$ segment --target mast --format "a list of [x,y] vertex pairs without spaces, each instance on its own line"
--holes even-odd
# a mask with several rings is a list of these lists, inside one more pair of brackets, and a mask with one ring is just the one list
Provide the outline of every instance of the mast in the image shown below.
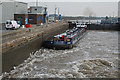
[[36,6],[38,6],[38,0],[36,0]]
[[54,19],[56,23],[56,11],[57,9],[55,4],[55,19]]
[[59,7],[58,9],[58,17],[59,15]]

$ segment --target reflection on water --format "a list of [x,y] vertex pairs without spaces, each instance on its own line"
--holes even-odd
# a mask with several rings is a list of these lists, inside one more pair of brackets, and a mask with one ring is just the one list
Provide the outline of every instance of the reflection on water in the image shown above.
[[10,72],[11,73],[4,73],[3,76],[11,78],[33,78],[57,78],[55,77],[62,78],[99,78],[113,78],[118,77],[118,72],[117,67],[118,67],[117,63],[119,59],[118,58],[118,34],[117,32],[103,31],[88,31],[88,33],[75,45],[77,46],[72,49],[67,50],[60,50],[44,49],[40,49],[40,50],[30,54],[30,57],[21,64],[18,66],[13,68],[15,69]]

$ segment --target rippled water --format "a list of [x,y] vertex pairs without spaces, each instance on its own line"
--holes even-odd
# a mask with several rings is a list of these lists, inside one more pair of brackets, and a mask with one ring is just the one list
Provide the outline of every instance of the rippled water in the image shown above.
[[76,45],[73,49],[65,50],[60,50],[44,49],[40,49],[40,50],[30,54],[30,57],[21,64],[18,66],[14,67],[14,71],[13,69],[10,73],[5,73],[2,75],[3,77],[14,78],[55,78],[96,78],[114,78],[118,77],[118,60],[119,62],[118,53],[118,32],[116,31],[88,31],[88,32]]

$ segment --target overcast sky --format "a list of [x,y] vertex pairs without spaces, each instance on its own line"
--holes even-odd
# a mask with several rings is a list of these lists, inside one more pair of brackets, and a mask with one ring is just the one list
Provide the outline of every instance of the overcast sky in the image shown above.
[[[55,5],[58,9],[59,7],[60,12],[62,15],[75,16],[90,16],[88,15],[93,16],[117,16],[118,14],[118,3],[116,2],[49,2],[43,3],[43,2],[38,4],[41,6],[43,6],[47,5],[48,9],[49,14],[50,13],[54,13],[55,11]],[[32,6],[36,4],[32,2],[33,3],[30,3],[28,4]]]
[[[43,2],[116,2],[120,1],[120,0],[39,0],[37,1]],[[17,0],[19,1],[32,2],[36,1],[37,0]]]
[[[60,13],[63,15],[74,16],[90,16],[88,15],[95,16],[117,16],[118,14],[118,3],[120,0],[38,0],[39,1],[39,6],[46,6],[47,4],[48,12],[49,14],[54,13],[55,13],[55,6],[60,9]],[[29,4],[29,6],[34,6],[36,1],[38,1],[36,0],[16,0],[19,1],[28,2]]]

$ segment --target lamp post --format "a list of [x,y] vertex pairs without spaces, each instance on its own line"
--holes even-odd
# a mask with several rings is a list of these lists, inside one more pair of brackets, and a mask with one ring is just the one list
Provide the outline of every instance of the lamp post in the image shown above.
[[56,12],[57,8],[55,4],[55,17],[54,15],[55,19],[54,17],[54,22],[56,22]]
[[36,0],[36,6],[38,6],[38,0]]

